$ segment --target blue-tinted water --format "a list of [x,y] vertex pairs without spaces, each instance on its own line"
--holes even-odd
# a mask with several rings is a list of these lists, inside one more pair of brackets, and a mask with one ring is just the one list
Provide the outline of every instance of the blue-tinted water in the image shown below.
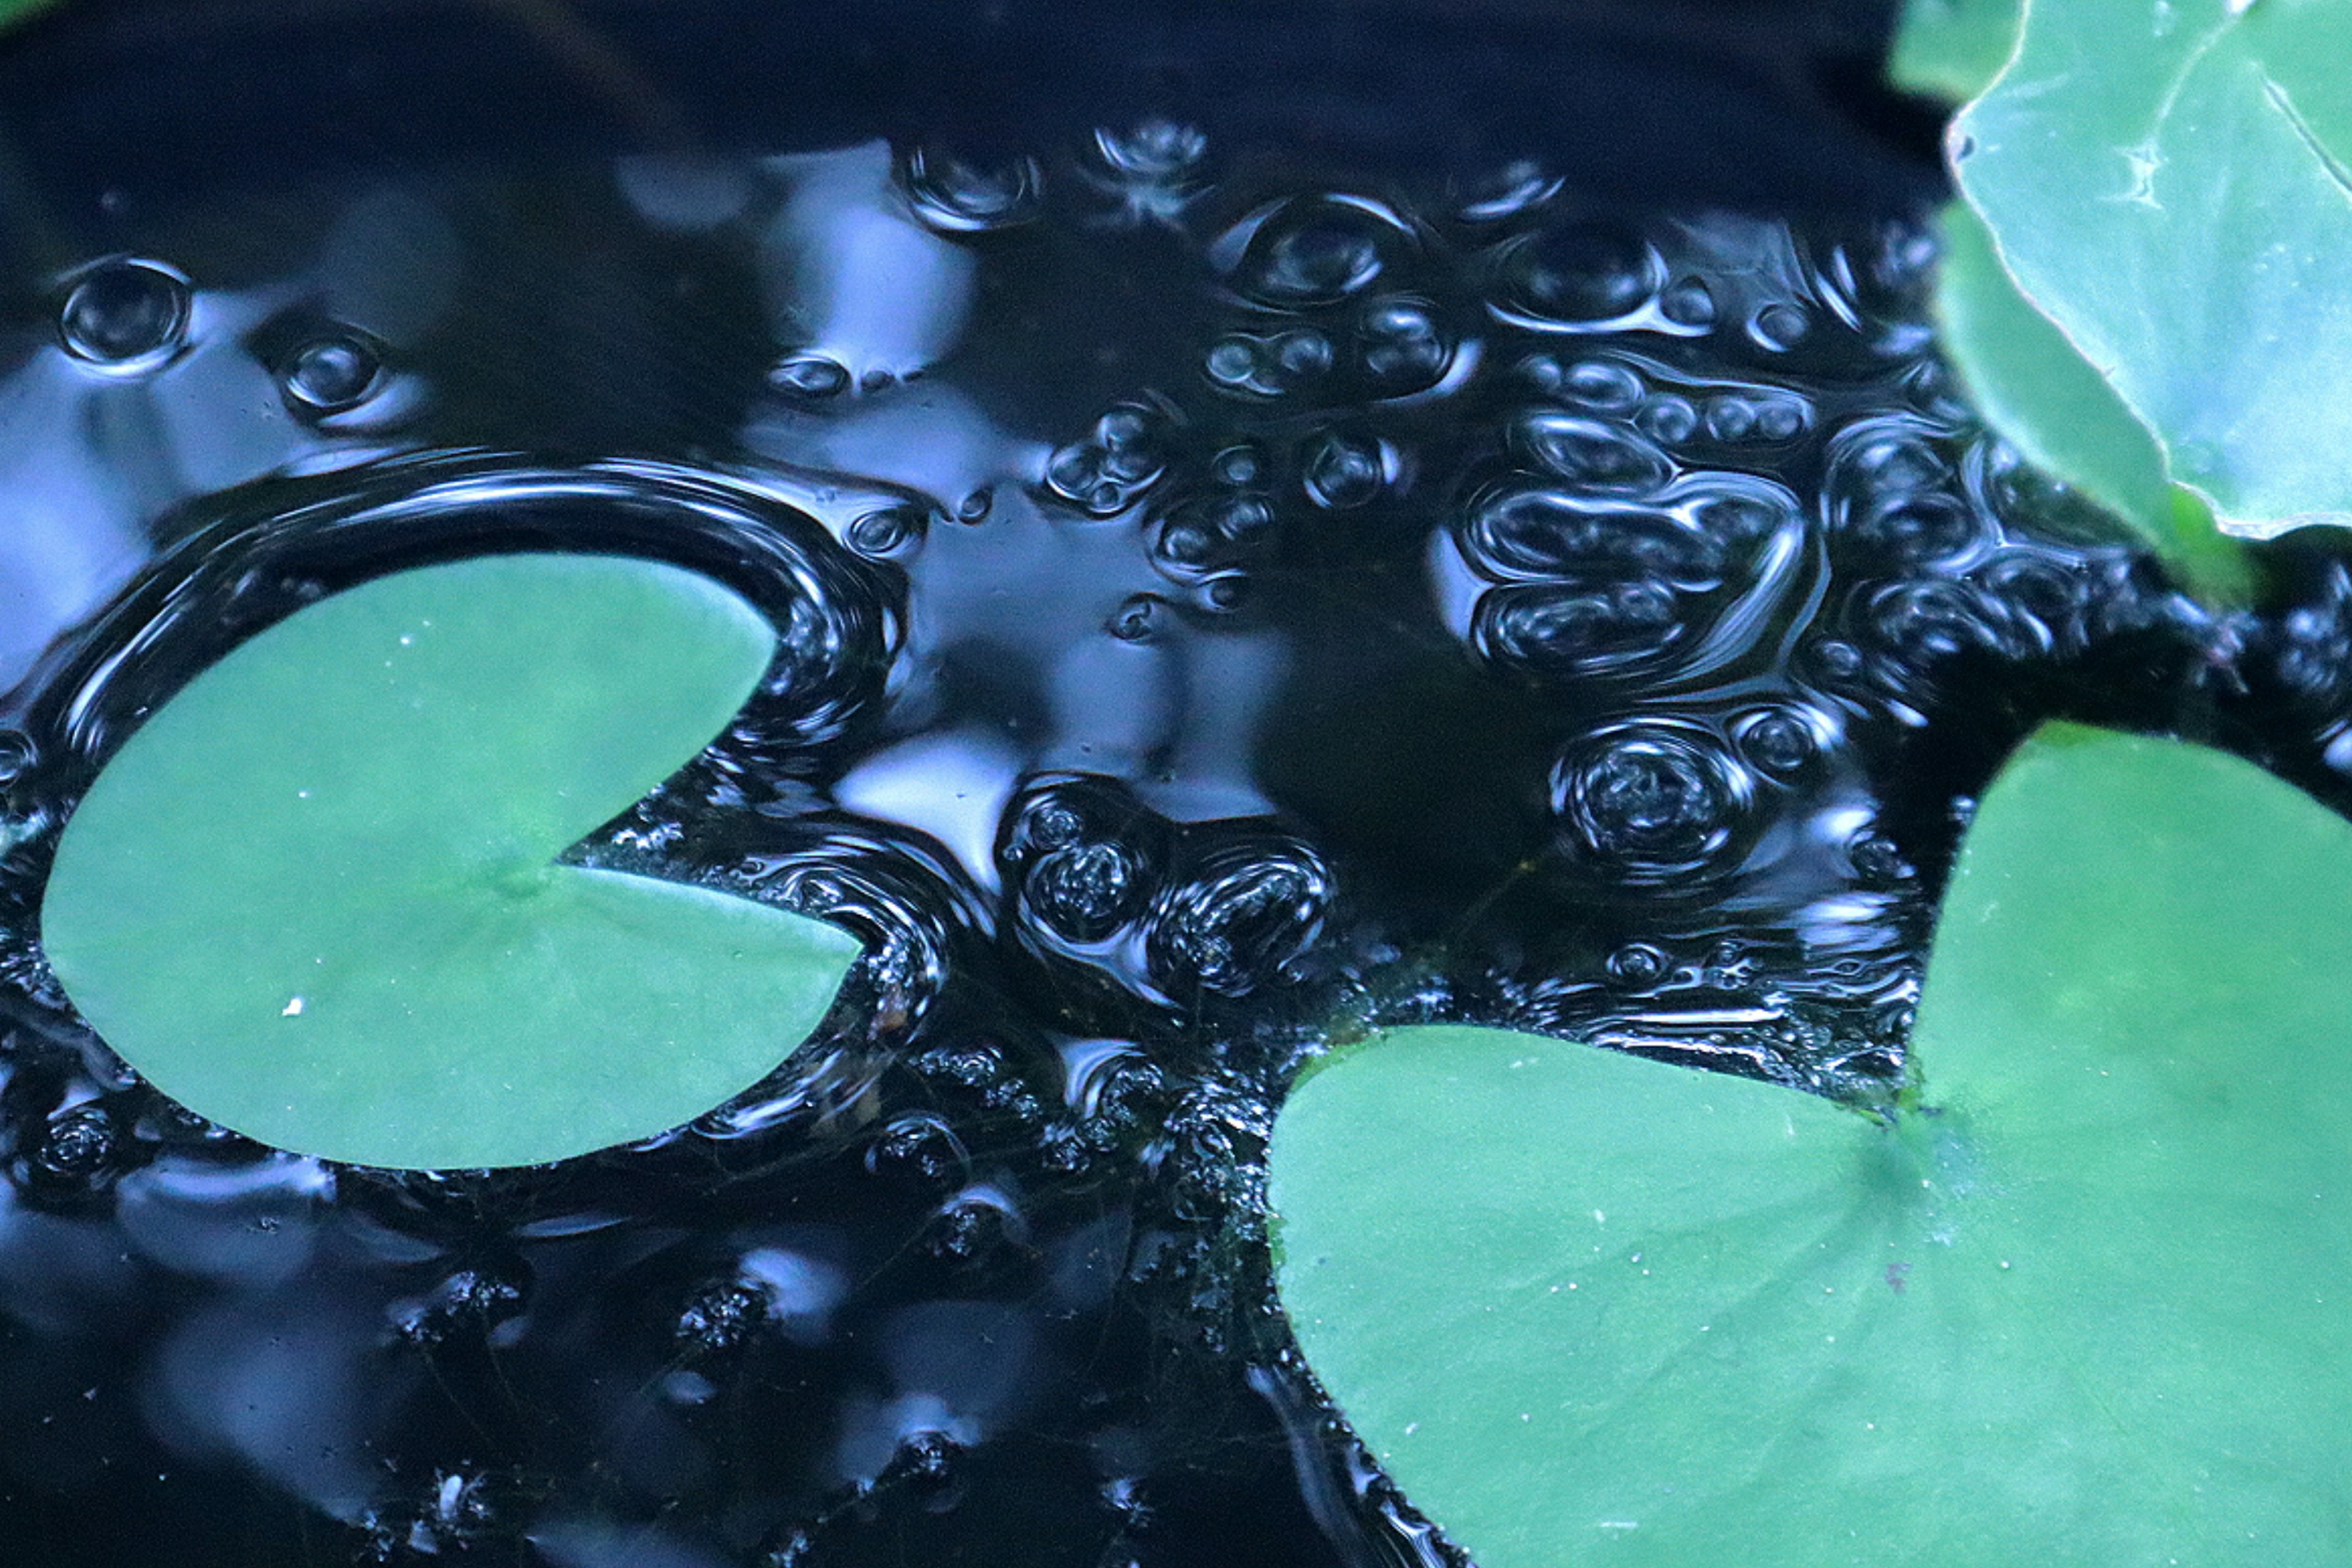
[[[1261,1140],[1300,1056],[1331,1035],[1420,1017],[1515,1024],[1848,1093],[1895,1073],[1937,884],[1971,798],[2016,737],[2053,713],[2169,729],[2240,746],[2333,798],[2352,689],[2352,592],[2339,565],[2280,552],[2266,613],[2216,621],[1978,428],[1933,354],[1917,116],[1865,91],[1867,33],[1801,7],[1588,24],[1421,9],[1100,16],[908,6],[901,34],[842,14],[515,5],[499,15],[91,5],[0,45],[0,764],[6,784],[0,945],[0,1562],[31,1566],[449,1561],[604,1568],[895,1564],[1416,1564],[1444,1553],[1318,1403],[1272,1307],[1261,1240]],[[848,925],[871,949],[824,1031],[752,1095],[652,1143],[528,1173],[401,1177],[282,1157],[192,1119],[136,1081],[73,1016],[37,952],[37,900],[59,825],[114,743],[205,661],[321,594],[402,565],[508,548],[626,551],[696,565],[751,595],[784,634],[769,685],[707,756],[576,855],[772,900]]]

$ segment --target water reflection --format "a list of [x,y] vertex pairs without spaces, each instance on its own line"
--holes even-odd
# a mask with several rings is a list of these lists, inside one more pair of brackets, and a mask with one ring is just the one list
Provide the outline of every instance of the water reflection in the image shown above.
[[[111,1474],[168,1474],[212,1505],[255,1496],[376,1561],[523,1549],[565,1565],[991,1560],[1042,1541],[1071,1563],[1222,1563],[1244,1518],[1298,1562],[1434,1562],[1437,1546],[1311,1396],[1266,1306],[1261,1157],[1272,1105],[1329,1035],[1388,1019],[1477,1018],[1863,1097],[1897,1076],[1929,911],[1968,799],[2039,714],[2175,716],[2239,646],[2275,747],[2314,772],[2342,736],[2347,588],[2318,572],[2289,616],[2219,629],[2126,550],[2039,492],[1950,396],[1923,326],[1920,231],[1600,211],[1566,179],[1513,162],[1460,186],[1250,165],[1182,124],[1152,121],[1006,157],[877,142],[758,159],[639,153],[561,180],[478,168],[414,193],[329,197],[265,259],[160,216],[135,254],[96,256],[0,328],[0,680],[16,683],[0,747],[0,1467],[46,1510],[111,1499]],[[612,550],[678,561],[738,585],[778,626],[777,662],[704,757],[572,853],[585,862],[695,881],[838,921],[868,950],[820,1034],[738,1101],[645,1143],[541,1172],[392,1176],[289,1161],[187,1118],[126,1071],[74,1019],[39,959],[37,898],[55,826],[111,747],[202,661],[322,594],[380,571],[481,548]]]

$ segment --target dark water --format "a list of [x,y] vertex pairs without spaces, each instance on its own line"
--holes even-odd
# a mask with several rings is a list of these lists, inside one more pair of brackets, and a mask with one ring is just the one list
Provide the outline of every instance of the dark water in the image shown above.
[[[1331,1036],[1418,1018],[1506,1023],[1862,1096],[1896,1073],[1937,887],[1974,794],[2033,722],[2061,713],[2229,743],[2345,804],[2352,584],[2315,551],[2274,552],[2261,612],[2216,619],[1979,429],[1934,357],[1918,116],[1866,91],[1869,34],[1802,9],[1664,8],[1684,31],[1547,32],[1541,20],[1298,11],[1254,35],[1230,10],[1093,20],[908,6],[914,42],[813,5],[802,38],[729,34],[738,10],[514,6],[509,16],[101,5],[0,45],[0,1564],[44,1568],[427,1561],[601,1568],[972,1564],[1086,1568],[1438,1563],[1447,1555],[1319,1405],[1272,1306],[1262,1245],[1262,1139],[1300,1056]],[[194,670],[272,619],[373,574],[498,548],[622,551],[698,566],[761,603],[784,635],[770,683],[711,752],[577,856],[780,902],[850,926],[871,950],[823,1032],[755,1092],[671,1136],[537,1172],[397,1176],[282,1157],[194,1120],[140,1084],[72,1016],[33,940],[57,828],[114,744]],[[297,149],[263,158],[266,133],[338,104]]]

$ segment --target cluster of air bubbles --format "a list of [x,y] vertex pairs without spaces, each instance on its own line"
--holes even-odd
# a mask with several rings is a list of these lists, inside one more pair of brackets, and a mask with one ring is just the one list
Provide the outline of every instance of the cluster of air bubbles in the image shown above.
[[1086,438],[1057,447],[1047,459],[1044,476],[1045,489],[1060,501],[1097,517],[1112,517],[1132,507],[1165,473],[1168,462],[1166,441],[1169,416],[1164,410],[1145,403],[1121,404],[1098,417]]
[[1571,745],[1553,767],[1551,804],[1562,828],[1562,847],[1571,864],[1592,867],[1617,883],[1630,888],[1689,889],[1733,868],[1755,829],[1756,778],[1747,764],[1709,726],[1662,717],[1627,721],[1603,728]]
[[1213,845],[1192,858],[1189,874],[1164,892],[1154,911],[1147,949],[1152,977],[1164,994],[1183,1000],[1198,1000],[1204,992],[1220,998],[1237,998],[1305,976],[1297,967],[1322,934],[1337,889],[1331,870],[1306,841],[1280,835],[1251,833]]
[[1102,127],[1094,133],[1094,151],[1098,167],[1086,172],[1090,184],[1118,202],[1123,216],[1130,222],[1173,223],[1204,189],[1203,168],[1210,147],[1205,134],[1193,126],[1162,119],[1151,119],[1123,132]]
[[1039,216],[1043,196],[1043,175],[1036,159],[1020,155],[997,163],[982,164],[915,147],[903,153],[898,163],[899,182],[913,212],[927,226],[950,234],[977,234],[1010,228],[1033,221]]
[[58,319],[59,340],[67,351],[83,363],[113,372],[134,373],[155,369],[173,358],[187,342],[193,314],[193,290],[189,279],[175,268],[152,259],[117,258],[82,271],[68,291]]
[[1988,515],[1972,506],[1959,483],[1953,433],[1912,415],[1897,413],[1868,416],[1847,424],[1830,438],[1824,489],[1825,521],[1832,543],[1870,563],[1898,571],[1935,571],[1941,576],[1972,564],[1998,542],[1998,527]]

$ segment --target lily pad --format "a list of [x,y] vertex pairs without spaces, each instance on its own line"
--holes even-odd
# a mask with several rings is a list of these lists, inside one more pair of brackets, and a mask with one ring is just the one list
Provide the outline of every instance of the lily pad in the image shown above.
[[124,742],[76,810],[60,840],[41,916],[46,952],[72,1003],[123,1059],[190,1110],[263,1142],[333,1160],[411,1169],[539,1163],[658,1133],[718,1106],[772,1070],[818,1023],[860,946],[835,927],[707,889],[555,863],[555,857],[650,792],[712,740],[764,677],[776,633],[753,606],[710,578],[653,561],[509,554],[387,575],[302,609],[205,669]]
[[1988,224],[2005,268],[2026,297],[2108,381],[2164,447],[2171,478],[2204,498],[2224,532],[2262,539],[2309,523],[2352,524],[2352,74],[2343,68],[2352,39],[2352,0],[2038,0],[2028,6],[2016,56],[1989,90],[1957,118],[1949,135],[1961,192]]
[[1534,1037],[1461,1027],[1407,1028],[1339,1056],[1300,1085],[1277,1119],[1270,1159],[1279,1292],[1310,1365],[1404,1492],[1487,1568],[1621,1563],[1806,1568],[1842,1563],[2004,1568],[2039,1563],[2267,1564],[2352,1561],[2352,1022],[2342,991],[2352,963],[2352,826],[2247,763],[2191,746],[2058,727],[2032,741],[1981,802],[1944,907],[1915,1038],[1916,1082],[1885,1111],[1866,1114],[1791,1089]]

